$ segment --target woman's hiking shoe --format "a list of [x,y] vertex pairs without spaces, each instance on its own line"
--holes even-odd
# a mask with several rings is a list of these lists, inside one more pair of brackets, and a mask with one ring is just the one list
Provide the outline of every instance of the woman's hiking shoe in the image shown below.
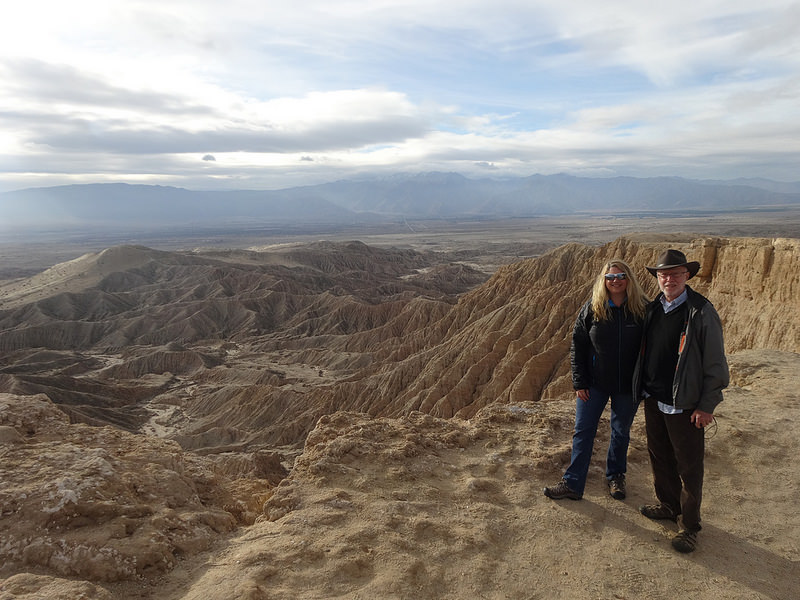
[[649,505],[643,505],[639,507],[639,512],[646,517],[653,520],[670,520],[676,523],[677,519],[677,515],[671,508],[663,504],[653,504]]
[[689,553],[695,550],[697,546],[697,530],[693,530],[682,529],[678,533],[672,540],[672,545],[675,550],[682,553]]
[[576,492],[569,487],[565,479],[562,479],[559,483],[554,486],[549,487],[545,487],[543,491],[545,496],[556,500],[566,498],[574,500],[579,500],[582,498],[582,494]]
[[626,495],[626,491],[625,474],[618,474],[613,476],[608,481],[609,492],[612,498],[619,500],[625,499]]

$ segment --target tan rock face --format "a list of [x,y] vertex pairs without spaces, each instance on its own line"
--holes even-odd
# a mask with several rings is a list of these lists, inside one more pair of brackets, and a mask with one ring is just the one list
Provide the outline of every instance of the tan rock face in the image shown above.
[[[180,555],[193,554],[210,546],[211,542],[243,522],[252,521],[256,507],[248,506],[260,488],[263,494],[270,486],[269,481],[252,479],[239,498],[235,479],[217,474],[215,462],[185,455],[175,442],[130,434],[113,428],[70,424],[65,414],[44,396],[19,396],[0,393],[0,421],[4,430],[14,430],[18,438],[0,440],[0,559],[3,574],[24,569],[46,568],[51,573],[97,581],[117,581],[171,570]],[[249,477],[253,469],[239,468]],[[249,460],[242,455],[240,464]]]
[[434,324],[420,329],[414,339],[395,351],[391,359],[331,390],[331,405],[372,414],[402,414],[412,409],[444,417],[457,416],[470,417],[479,409],[495,401],[512,402],[554,397],[571,392],[568,365],[569,338],[577,311],[590,295],[590,286],[605,261],[618,256],[634,267],[641,283],[653,298],[658,291],[655,280],[643,267],[655,264],[659,254],[669,247],[681,249],[690,260],[701,260],[701,272],[688,283],[713,302],[723,321],[727,351],[732,352],[748,348],[770,348],[800,353],[800,241],[783,239],[707,239],[650,243],[623,238],[597,249],[575,244],[563,246],[541,257],[502,267],[487,283],[462,296],[450,312]]
[[98,585],[85,581],[75,581],[51,576],[37,575],[25,573],[12,576],[0,583],[0,597],[4,600],[8,599],[27,600],[35,600],[45,598],[49,600],[113,600],[113,595],[107,590]]

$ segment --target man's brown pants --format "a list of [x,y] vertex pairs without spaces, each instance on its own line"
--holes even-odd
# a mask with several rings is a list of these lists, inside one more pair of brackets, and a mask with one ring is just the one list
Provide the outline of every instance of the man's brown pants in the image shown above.
[[644,402],[648,451],[650,456],[656,495],[660,502],[682,516],[683,527],[690,530],[700,530],[700,514],[704,469],[704,429],[696,427],[690,420],[692,410],[686,410],[678,414],[664,414],[658,407],[656,399],[648,397]]

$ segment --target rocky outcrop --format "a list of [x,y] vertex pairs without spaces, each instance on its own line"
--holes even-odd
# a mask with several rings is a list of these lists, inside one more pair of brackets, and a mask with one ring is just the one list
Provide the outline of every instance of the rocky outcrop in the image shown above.
[[784,239],[684,239],[642,240],[627,236],[597,249],[577,244],[563,246],[543,256],[503,267],[486,283],[463,295],[447,315],[417,332],[414,341],[398,348],[383,362],[365,370],[327,392],[329,411],[335,407],[378,415],[400,415],[416,410],[443,417],[460,416],[468,418],[492,402],[516,402],[557,396],[571,391],[567,360],[570,336],[575,316],[590,294],[590,285],[605,261],[616,256],[637,267],[637,274],[652,298],[657,292],[655,281],[643,267],[655,263],[658,255],[667,247],[677,247],[702,264],[701,272],[689,283],[713,302],[720,313],[725,330],[727,350],[731,352],[749,348],[767,348],[800,352],[800,313],[796,297],[800,281],[800,241]]
[[270,456],[242,454],[235,459],[207,458],[185,454],[177,443],[153,437],[136,436],[111,427],[92,427],[81,424],[70,425],[65,414],[44,396],[0,395],[0,553],[0,576],[20,571],[44,569],[49,573],[94,581],[117,581],[170,571],[179,556],[209,548],[217,538],[241,524],[252,522],[273,487],[286,473]]
[[107,590],[101,586],[87,581],[76,581],[65,578],[27,573],[21,573],[11,576],[0,584],[0,599],[5,600],[38,600],[44,598],[48,600],[113,600],[114,596]]

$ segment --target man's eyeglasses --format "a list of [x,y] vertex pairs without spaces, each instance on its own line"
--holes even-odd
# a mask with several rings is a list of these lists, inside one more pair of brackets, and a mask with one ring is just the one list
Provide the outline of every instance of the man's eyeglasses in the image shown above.
[[624,273],[608,273],[604,275],[604,276],[606,280],[625,280],[626,278],[626,274]]
[[683,271],[675,272],[667,272],[657,271],[657,277],[662,280],[665,280],[670,278],[675,279],[681,277],[689,272],[687,269]]

